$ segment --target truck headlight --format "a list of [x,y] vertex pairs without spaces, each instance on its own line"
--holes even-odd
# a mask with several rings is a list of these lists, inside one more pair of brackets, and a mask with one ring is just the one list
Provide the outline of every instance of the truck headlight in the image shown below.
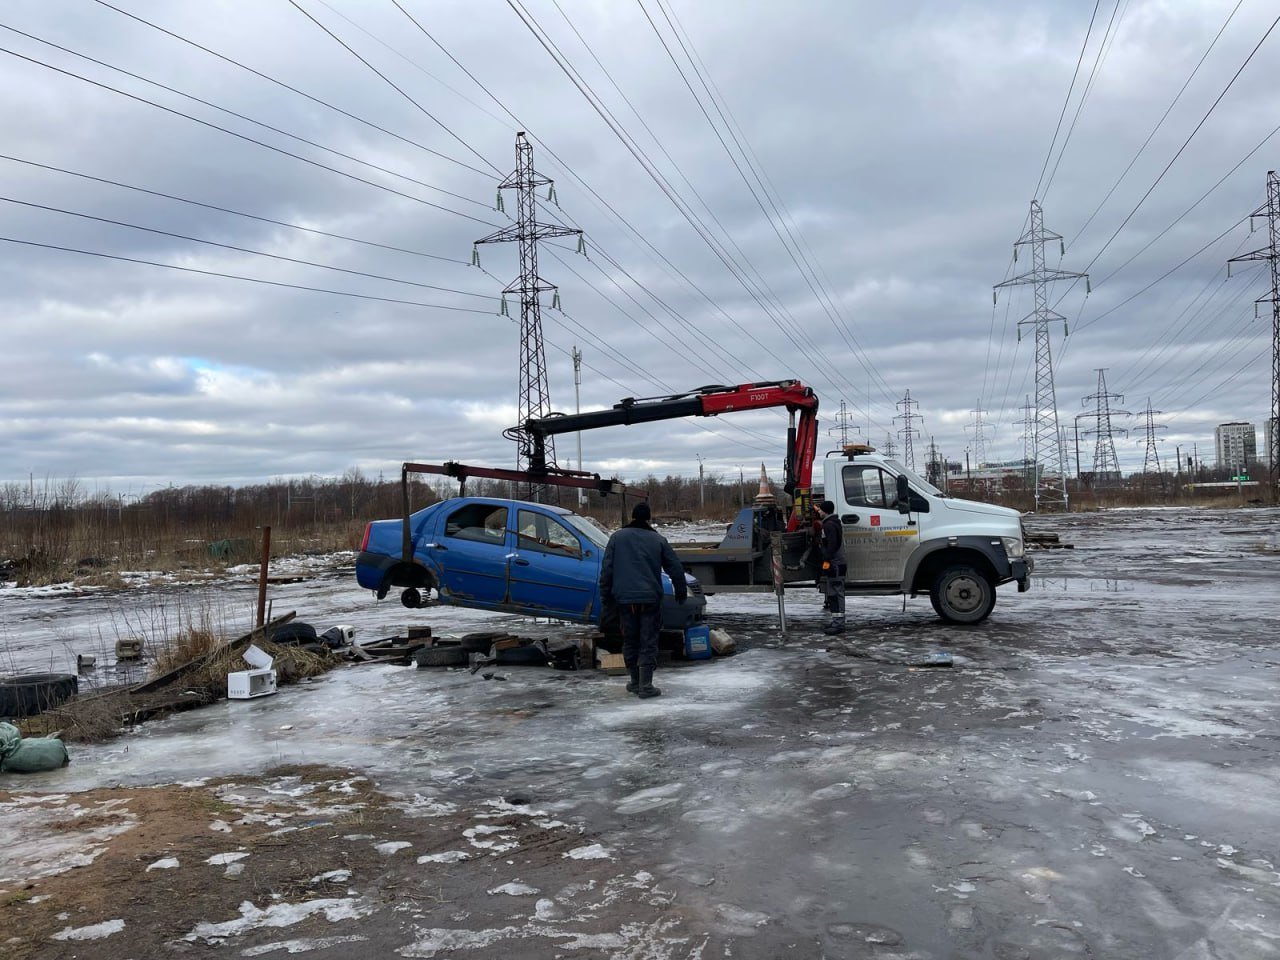
[[1018,559],[1023,557],[1025,553],[1024,541],[1019,537],[1002,537],[1001,540],[1006,551],[1007,556],[1012,559]]

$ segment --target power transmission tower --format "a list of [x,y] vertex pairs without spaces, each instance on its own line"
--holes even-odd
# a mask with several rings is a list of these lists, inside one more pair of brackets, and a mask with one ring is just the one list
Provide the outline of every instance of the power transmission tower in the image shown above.
[[1277,495],[1277,484],[1280,480],[1280,407],[1280,178],[1275,171],[1269,171],[1267,177],[1267,201],[1250,216],[1251,230],[1255,219],[1266,218],[1268,227],[1268,245],[1228,261],[1228,276],[1231,263],[1268,260],[1271,283],[1270,295],[1258,298],[1255,304],[1271,303],[1272,307],[1272,367],[1270,415],[1263,432],[1267,439],[1271,496],[1274,501]]
[[1033,455],[1035,417],[1033,415],[1035,407],[1031,402],[1028,394],[1025,403],[1020,408],[1023,413],[1022,419],[1015,421],[1015,425],[1022,427],[1024,480],[1028,491],[1033,489],[1035,482],[1035,470],[1036,466]]
[[1139,415],[1145,417],[1145,437],[1146,451],[1144,459],[1143,473],[1144,485],[1147,474],[1152,472],[1151,468],[1154,464],[1154,471],[1160,478],[1163,489],[1163,476],[1162,469],[1159,459],[1157,445],[1159,439],[1156,435],[1156,431],[1168,429],[1165,425],[1154,424],[1154,417],[1163,412],[1151,408],[1149,397],[1146,409]]
[[[503,434],[517,443],[517,468],[526,467],[536,472],[557,466],[553,437],[545,438],[545,455],[540,462],[534,464],[532,442],[525,428],[528,419],[545,417],[552,413],[540,312],[540,293],[553,291],[553,306],[558,305],[557,287],[539,278],[537,262],[537,240],[576,234],[581,250],[582,230],[562,226],[537,223],[537,187],[548,186],[550,200],[554,197],[553,181],[537,173],[533,164],[533,150],[523,131],[516,135],[516,170],[497,185],[499,190],[516,190],[518,209],[516,223],[478,240],[476,244],[519,242],[520,277],[503,289],[502,313],[507,314],[505,294],[520,294],[520,347],[517,425]],[[547,494],[547,485],[529,482],[527,494],[529,499],[540,500]],[[476,253],[472,262],[479,262]]]
[[914,408],[918,406],[918,401],[913,400],[908,389],[903,399],[896,404],[898,408],[903,410],[903,413],[894,417],[895,421],[900,420],[904,421],[904,428],[898,431],[898,435],[903,441],[903,461],[908,468],[914,471],[915,467],[913,444],[913,438],[922,435],[912,426],[915,420],[923,421],[923,416],[913,412]]
[[1034,451],[1038,475],[1035,491],[1036,509],[1066,509],[1069,505],[1066,487],[1066,460],[1060,431],[1050,346],[1049,323],[1061,319],[1066,336],[1066,319],[1048,306],[1048,285],[1057,280],[1085,278],[1088,292],[1088,274],[1046,268],[1044,248],[1046,240],[1058,240],[1063,255],[1066,249],[1062,236],[1045,229],[1040,204],[1034,199],[1031,203],[1031,222],[1029,228],[1015,244],[1015,261],[1019,246],[1030,246],[1032,255],[1032,270],[994,286],[993,302],[1000,288],[1029,284],[1033,285],[1035,302],[1033,312],[1018,322],[1018,326],[1033,324],[1035,329],[1036,355],[1036,415]]
[[891,433],[886,432],[886,437],[884,451],[884,455],[887,457],[894,457],[896,453],[897,448]]
[[1111,420],[1112,415],[1131,416],[1128,411],[1111,409],[1111,400],[1123,402],[1123,395],[1109,392],[1106,387],[1105,368],[1095,368],[1098,375],[1098,384],[1095,393],[1082,398],[1082,404],[1087,405],[1091,402],[1095,404],[1095,412],[1083,416],[1094,418],[1095,428],[1086,432],[1086,436],[1092,435],[1096,437],[1093,465],[1093,477],[1095,485],[1101,485],[1107,482],[1120,480],[1120,468],[1114,442],[1114,433],[1127,434],[1126,428],[1113,427]]
[[828,431],[829,435],[834,436],[839,435],[841,447],[847,446],[849,442],[849,432],[854,423],[853,417],[849,414],[846,401],[841,399],[839,413],[835,418],[835,427]]
[[[580,413],[580,398],[582,353],[575,345],[572,349],[571,354],[574,372],[575,398],[575,413]],[[578,431],[576,436],[577,458],[577,469],[580,474],[583,470],[582,443],[581,431]],[[578,489],[578,505],[583,506],[586,502],[586,493],[585,489]]]
[[946,486],[946,470],[937,447],[935,438],[931,436],[927,452],[926,479],[936,487],[945,492]]
[[979,466],[986,462],[986,448],[985,424],[983,420],[983,415],[986,411],[981,407],[980,397],[976,404],[976,408],[970,412],[974,415],[974,422],[972,428],[972,439],[970,447],[973,453],[973,464]]

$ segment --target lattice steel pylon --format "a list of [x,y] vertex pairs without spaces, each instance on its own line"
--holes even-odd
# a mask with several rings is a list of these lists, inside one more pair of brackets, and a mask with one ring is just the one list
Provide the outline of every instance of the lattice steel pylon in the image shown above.
[[[1163,471],[1160,463],[1157,446],[1159,439],[1156,435],[1156,431],[1168,429],[1165,425],[1155,424],[1154,417],[1160,415],[1163,411],[1153,410],[1149,398],[1146,409],[1139,414],[1145,419],[1145,440],[1146,450],[1143,469],[1144,485],[1146,476],[1153,472],[1159,476],[1163,487]],[[1153,464],[1155,469],[1151,470]]]
[[1020,408],[1023,412],[1023,418],[1014,424],[1022,427],[1024,479],[1029,491],[1035,481],[1035,462],[1032,455],[1034,436],[1034,428],[1036,421],[1033,415],[1034,407],[1028,394],[1025,402]]
[[[540,311],[540,293],[558,289],[538,276],[537,240],[576,234],[581,245],[582,230],[556,225],[537,223],[537,188],[547,186],[553,198],[553,181],[537,173],[533,164],[533,150],[523,131],[516,134],[516,169],[498,185],[500,208],[502,190],[516,190],[518,210],[515,224],[475,241],[476,245],[516,241],[519,245],[520,277],[503,289],[502,313],[506,313],[506,294],[520,294],[520,344],[517,424],[504,434],[517,442],[517,467],[538,471],[556,466],[553,437],[545,438],[545,455],[535,464],[532,442],[524,426],[529,419],[545,417],[552,413]],[[542,500],[547,491],[547,485],[529,482],[527,499]]]
[[1112,415],[1129,416],[1129,411],[1111,409],[1111,400],[1122,402],[1124,395],[1108,392],[1105,379],[1105,368],[1095,368],[1098,375],[1098,384],[1095,393],[1082,398],[1082,404],[1095,403],[1095,411],[1091,415],[1095,421],[1095,427],[1085,433],[1095,435],[1095,446],[1093,466],[1093,481],[1096,486],[1120,479],[1120,468],[1114,441],[1114,433],[1127,433],[1126,429],[1113,426],[1111,420]]
[[1267,177],[1267,201],[1250,216],[1251,228],[1255,219],[1263,218],[1267,221],[1268,245],[1228,261],[1228,276],[1233,263],[1268,260],[1271,285],[1270,295],[1259,297],[1255,304],[1271,303],[1272,307],[1272,365],[1270,414],[1264,431],[1267,441],[1271,499],[1277,499],[1280,480],[1280,439],[1280,178],[1275,171],[1269,171]]
[[854,425],[853,417],[849,414],[847,402],[843,398],[840,402],[840,409],[835,418],[835,426],[827,432],[832,436],[839,436],[842,449],[849,444],[849,435],[850,427]]
[[1034,324],[1036,341],[1036,418],[1034,454],[1038,476],[1035,488],[1036,509],[1067,509],[1069,505],[1066,483],[1067,466],[1059,424],[1050,344],[1049,323],[1060,319],[1067,335],[1066,319],[1048,306],[1048,285],[1057,280],[1084,278],[1088,289],[1088,274],[1046,268],[1044,247],[1046,240],[1057,240],[1064,255],[1065,247],[1062,236],[1044,229],[1042,210],[1037,200],[1031,200],[1031,225],[1014,245],[1016,261],[1018,246],[1030,246],[1032,254],[1032,269],[994,286],[993,302],[1000,288],[1030,284],[1034,288],[1035,308],[1017,324]]
[[886,437],[884,449],[884,455],[888,457],[895,457],[897,450],[892,433],[886,432]]
[[970,411],[974,416],[974,422],[972,428],[972,439],[970,447],[972,453],[974,466],[980,466],[986,462],[986,445],[985,424],[982,416],[986,412],[981,406],[981,401],[979,397],[974,410]]
[[923,416],[913,412],[919,403],[910,397],[910,393],[908,389],[902,400],[897,402],[896,406],[905,412],[894,417],[895,421],[904,420],[904,428],[898,431],[898,436],[903,440],[903,463],[911,470],[915,470],[913,438],[921,436],[921,432],[913,427],[913,422],[917,420],[923,421]]
[[946,486],[946,468],[937,447],[935,438],[931,436],[929,446],[927,450],[926,479],[936,487],[945,492]]

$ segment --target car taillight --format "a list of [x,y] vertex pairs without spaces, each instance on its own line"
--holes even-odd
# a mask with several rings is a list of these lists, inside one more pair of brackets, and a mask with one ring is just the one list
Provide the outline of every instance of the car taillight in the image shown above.
[[363,538],[360,547],[361,551],[367,550],[372,528],[372,523],[368,523],[366,526]]

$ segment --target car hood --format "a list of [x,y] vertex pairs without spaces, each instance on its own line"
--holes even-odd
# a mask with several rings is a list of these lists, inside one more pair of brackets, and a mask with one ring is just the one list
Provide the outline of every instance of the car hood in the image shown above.
[[970,515],[998,518],[1020,524],[1021,515],[1018,510],[987,503],[951,498],[947,498],[944,502],[948,510]]

